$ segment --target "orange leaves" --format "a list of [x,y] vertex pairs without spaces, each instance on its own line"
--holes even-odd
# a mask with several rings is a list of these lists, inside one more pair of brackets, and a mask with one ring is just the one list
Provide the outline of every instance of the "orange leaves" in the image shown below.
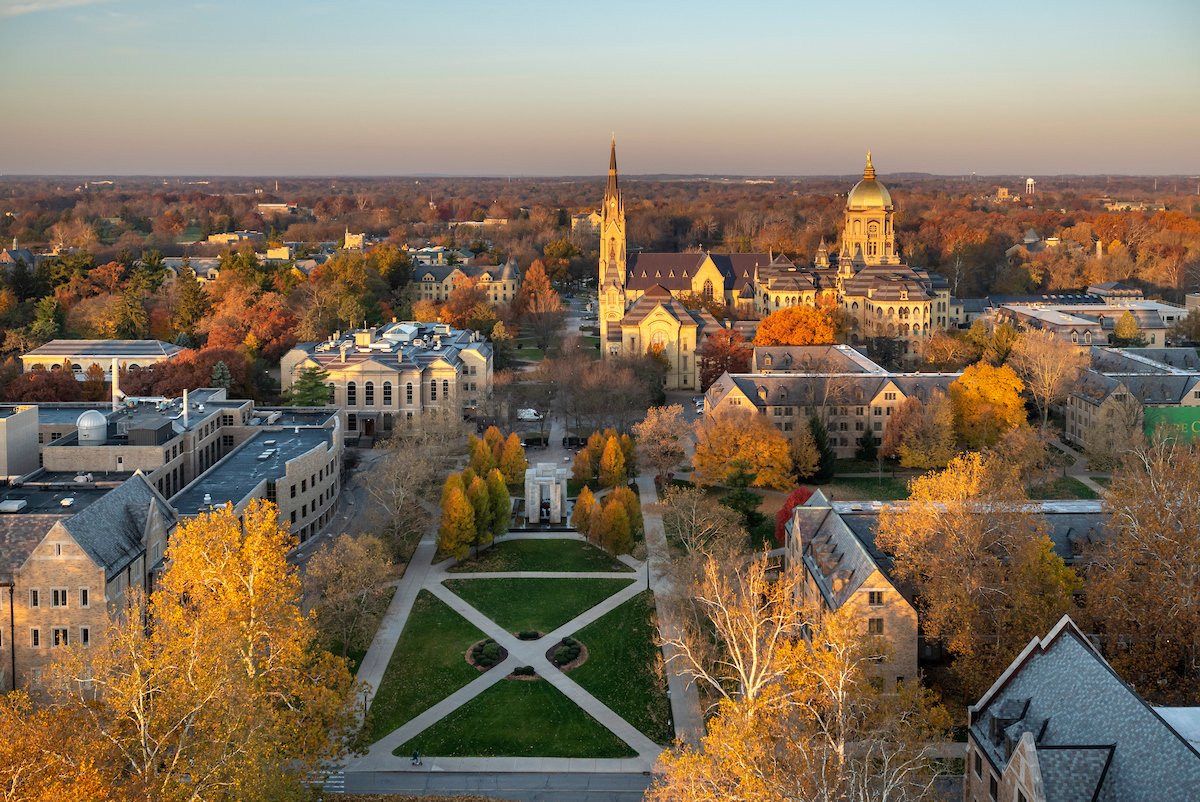
[[741,464],[746,471],[754,475],[753,485],[757,487],[784,488],[791,486],[792,462],[788,440],[763,417],[749,413],[730,413],[720,416],[702,419],[696,423],[696,445],[693,463],[697,482],[703,485],[719,484],[725,482]]
[[1005,431],[1026,422],[1026,414],[1021,395],[1025,385],[1012,369],[1004,365],[997,367],[981,362],[967,367],[961,376],[950,385],[949,390],[954,410],[956,431],[965,446],[977,448],[994,444]]
[[779,310],[770,314],[760,323],[754,342],[755,346],[788,345],[809,345],[830,344],[835,342],[835,325],[831,314],[827,309],[802,306],[795,306]]

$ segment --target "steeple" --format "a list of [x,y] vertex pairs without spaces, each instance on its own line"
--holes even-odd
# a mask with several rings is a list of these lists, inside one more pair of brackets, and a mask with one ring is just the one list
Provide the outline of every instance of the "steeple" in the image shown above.
[[605,193],[605,199],[606,203],[611,197],[619,197],[618,175],[615,148],[615,131],[612,137],[610,151],[610,161],[608,171],[608,180]]
[[871,151],[868,148],[866,160],[866,164],[863,175],[864,180],[875,180],[876,176],[876,173],[872,163]]

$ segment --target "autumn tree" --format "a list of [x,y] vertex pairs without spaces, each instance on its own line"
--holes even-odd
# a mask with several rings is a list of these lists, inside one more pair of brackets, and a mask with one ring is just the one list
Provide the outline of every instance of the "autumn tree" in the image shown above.
[[804,487],[797,487],[786,497],[775,517],[775,542],[777,546],[786,546],[786,525],[791,520],[794,509],[798,506],[803,506],[814,493],[811,489]]
[[746,412],[734,411],[698,420],[695,425],[696,442],[694,458],[695,479],[701,485],[724,484],[739,465],[754,475],[753,484],[757,487],[783,488],[791,486],[791,461],[788,439],[762,416]]
[[491,543],[493,528],[491,495],[485,478],[476,474],[468,483],[464,480],[468,500],[472,507],[474,517],[475,531],[471,544],[476,556],[481,547]]
[[621,502],[610,497],[605,499],[597,516],[594,512],[589,531],[589,538],[606,550],[614,554],[626,554],[632,549],[632,525],[625,507]]
[[599,483],[602,487],[609,488],[622,484],[627,480],[624,452],[622,451],[619,439],[615,435],[608,437],[601,455],[598,472]]
[[287,393],[287,403],[292,406],[309,407],[327,406],[332,401],[332,392],[328,384],[329,372],[318,366],[310,366],[302,369],[300,373],[293,382]]
[[343,534],[313,554],[306,567],[304,581],[307,591],[315,597],[314,610],[320,631],[328,647],[338,651],[344,658],[352,651],[363,651],[368,647],[389,600],[393,563],[386,544],[379,537],[369,534],[354,536]]
[[513,484],[523,482],[528,465],[524,449],[517,434],[512,431],[504,442],[498,462],[498,466],[508,483]]
[[1134,448],[1121,463],[1104,498],[1109,511],[1109,536],[1096,539],[1086,562],[1085,608],[1091,631],[1099,633],[1106,657],[1121,676],[1154,702],[1165,704],[1186,704],[1200,693],[1200,584],[1195,579],[1200,560],[1200,449],[1196,444],[1159,438]]
[[1130,310],[1126,310],[1116,321],[1111,337],[1113,344],[1121,347],[1144,346],[1146,341],[1136,319]]
[[637,450],[645,464],[653,468],[657,479],[665,482],[675,467],[684,459],[685,453],[680,437],[688,436],[683,417],[682,405],[675,404],[663,407],[651,407],[647,412],[645,419],[634,427],[634,431],[637,436]]
[[109,383],[104,368],[97,363],[93,362],[87,368],[84,373],[85,378],[82,387],[84,400],[95,402],[106,400],[110,395]]
[[592,520],[597,506],[594,496],[590,489],[585,485],[581,490],[574,504],[570,521],[572,527],[581,534],[588,538]]
[[1074,345],[1052,332],[1039,329],[1029,329],[1019,335],[1009,356],[1008,363],[1022,380],[1042,414],[1042,427],[1047,425],[1051,405],[1063,400],[1090,362],[1087,350]]
[[935,390],[925,402],[914,396],[910,396],[897,408],[889,424],[880,450],[884,456],[897,458],[903,467],[926,470],[944,468],[955,453],[955,437],[953,408],[950,400],[945,393]]
[[183,521],[171,539],[164,570],[148,602],[136,588],[129,589],[130,609],[111,620],[103,639],[65,649],[45,677],[51,703],[82,712],[92,754],[112,754],[116,759],[102,767],[111,785],[131,797],[165,800],[269,800],[301,794],[310,773],[341,755],[355,722],[353,680],[344,660],[315,647],[318,636],[313,617],[301,612],[301,582],[286,554],[296,541],[279,523],[276,505],[256,500],[238,514],[230,506]]
[[830,344],[835,342],[835,328],[833,318],[826,308],[803,306],[793,306],[784,308],[770,314],[760,322],[754,341],[754,346],[789,345],[798,346]]
[[492,529],[490,541],[507,533],[511,520],[511,499],[502,473],[494,467],[488,474],[486,480],[489,498],[490,514]]
[[789,450],[793,468],[793,475],[797,483],[812,479],[819,471],[821,466],[821,455],[814,436],[812,427],[802,422],[796,428],[790,440]]
[[493,446],[485,440],[477,438],[473,435],[469,435],[468,440],[469,466],[479,475],[485,476],[493,469],[497,467],[497,457]]
[[1075,573],[1055,554],[1043,519],[1028,503],[1015,468],[995,458],[974,452],[952,459],[946,469],[912,479],[907,505],[885,507],[879,518],[876,545],[894,557],[894,571],[899,580],[914,584],[925,635],[941,641],[954,658],[953,669],[967,697],[974,698],[986,688],[1034,633],[1047,631],[1072,605],[1072,595],[1079,586]]
[[35,704],[25,692],[17,690],[0,696],[0,725],[7,736],[0,743],[0,791],[5,801],[54,802],[61,800],[93,800],[97,802],[115,802],[126,798],[114,785],[114,775],[109,769],[120,760],[111,745],[96,741],[84,708]]
[[1006,430],[1026,422],[1025,408],[1021,396],[1024,384],[1014,371],[1006,365],[996,367],[985,362],[980,362],[966,368],[961,376],[950,385],[949,391],[954,413],[956,432],[961,442],[969,448],[977,448],[995,443]]
[[749,371],[753,349],[739,330],[735,329],[720,328],[710,334],[696,350],[696,357],[700,373],[700,389],[705,392],[724,373],[745,373]]
[[535,259],[523,276],[518,301],[522,321],[534,337],[537,347],[546,350],[562,325],[564,314],[561,300],[551,284],[542,261]]
[[466,493],[462,476],[452,473],[447,478],[443,487],[441,506],[438,547],[441,552],[451,555],[461,560],[469,554],[471,546],[477,536],[474,508]]

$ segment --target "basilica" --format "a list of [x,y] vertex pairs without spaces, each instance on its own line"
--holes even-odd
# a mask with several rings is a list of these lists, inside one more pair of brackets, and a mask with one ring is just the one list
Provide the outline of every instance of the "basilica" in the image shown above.
[[830,305],[845,310],[851,344],[887,337],[898,341],[904,354],[916,354],[919,339],[948,326],[950,311],[949,284],[940,276],[903,264],[896,249],[892,199],[886,187],[877,180],[869,151],[863,177],[847,195],[840,246],[831,254],[823,242],[810,265],[798,265],[779,253],[628,253],[627,246],[625,204],[619,185],[614,138],[601,216],[598,295],[601,344],[605,355],[659,353],[668,363],[667,388],[696,389],[700,378],[694,351],[721,323],[703,309],[687,308],[681,299],[701,297],[724,303],[741,318],[760,318],[782,308],[798,305]]

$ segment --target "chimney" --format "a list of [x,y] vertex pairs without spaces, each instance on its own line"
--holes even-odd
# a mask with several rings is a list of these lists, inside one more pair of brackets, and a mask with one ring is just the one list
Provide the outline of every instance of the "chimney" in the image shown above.
[[111,365],[111,396],[112,412],[118,411],[121,396],[121,392],[119,386],[119,370],[117,358],[113,358]]
[[185,387],[183,394],[183,423],[185,430],[189,427],[189,410],[188,395],[189,391]]
[[340,360],[342,364],[346,363],[346,356],[347,346],[344,342],[340,347]]

